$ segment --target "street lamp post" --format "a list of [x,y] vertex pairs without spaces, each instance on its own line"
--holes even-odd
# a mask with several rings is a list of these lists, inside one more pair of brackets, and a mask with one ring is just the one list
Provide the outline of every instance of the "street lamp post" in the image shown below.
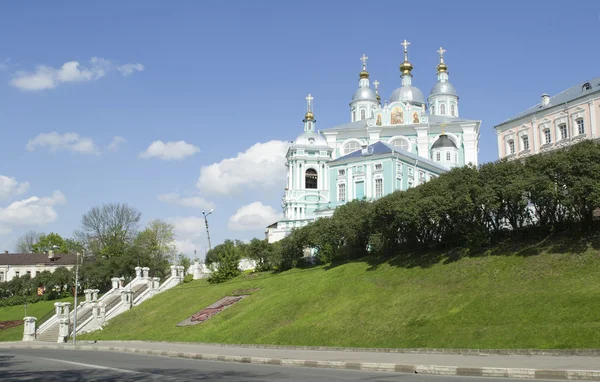
[[76,273],[75,277],[74,300],[74,315],[73,336],[73,346],[77,345],[76,344],[77,321],[77,319],[78,299],[77,292],[78,280],[79,258],[80,254],[78,251],[76,254]]
[[211,247],[209,230],[207,218],[213,211],[213,209],[212,209],[207,213],[204,212],[206,211],[202,211],[202,213],[204,217],[206,229],[208,242],[209,250],[213,249]]

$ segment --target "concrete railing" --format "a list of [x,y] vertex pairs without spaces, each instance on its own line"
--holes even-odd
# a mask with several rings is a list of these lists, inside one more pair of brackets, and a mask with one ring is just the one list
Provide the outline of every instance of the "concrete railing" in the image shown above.
[[[136,276],[129,284],[124,285],[123,278],[115,277],[111,279],[112,288],[98,299],[99,289],[84,289],[85,298],[77,308],[77,334],[99,330],[106,322],[131,308],[140,304],[146,300],[181,283],[184,277],[184,266],[171,266],[171,275],[161,286],[159,277],[149,277],[149,267],[135,267]],[[75,312],[70,310],[70,303],[66,302],[55,302],[56,313],[39,327],[36,335],[35,317],[24,317],[24,334],[23,341],[32,341],[40,334],[49,329],[58,325],[59,329],[58,342],[65,342],[69,336],[74,334],[71,325],[74,321]],[[134,298],[134,290],[138,290],[144,285],[148,287]],[[119,302],[115,304],[113,299],[119,296]]]

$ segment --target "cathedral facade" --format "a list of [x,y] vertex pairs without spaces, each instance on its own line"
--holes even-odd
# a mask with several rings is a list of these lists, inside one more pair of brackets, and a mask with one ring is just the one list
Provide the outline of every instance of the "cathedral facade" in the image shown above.
[[481,121],[459,118],[459,97],[454,87],[449,81],[448,68],[444,60],[444,50],[440,47],[436,81],[426,101],[421,90],[411,84],[413,66],[408,59],[408,43],[405,39],[404,44],[404,61],[400,64],[401,84],[382,105],[376,80],[371,87],[369,72],[366,66],[367,57],[363,55],[358,87],[349,104],[349,123],[324,129],[319,131],[315,129],[316,122],[312,107],[313,96],[307,96],[307,110],[304,120],[304,131],[291,144],[286,154],[287,182],[282,201],[283,218],[266,228],[266,235],[269,242],[278,241],[290,233],[292,229],[301,227],[320,217],[331,216],[336,207],[354,199],[374,200],[393,192],[405,190],[423,183],[456,166],[477,165],[479,134]]

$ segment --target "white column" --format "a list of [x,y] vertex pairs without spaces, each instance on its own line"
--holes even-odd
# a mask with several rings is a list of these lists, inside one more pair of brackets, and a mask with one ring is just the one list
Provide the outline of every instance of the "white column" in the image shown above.
[[143,267],[142,270],[142,274],[144,279],[148,279],[149,275],[149,269],[151,268],[147,267]]
[[368,165],[367,164],[366,173],[365,186],[366,190],[365,191],[365,195],[367,199],[371,197],[372,197],[372,163]]
[[347,170],[347,197],[346,201],[350,201],[354,199],[354,184],[352,180],[352,175],[353,177],[352,171],[352,167],[348,167]]
[[537,153],[539,150],[540,145],[539,142],[540,137],[539,133],[539,129],[536,123],[536,119],[534,118],[531,123],[532,129],[530,140],[531,140],[531,145],[530,152],[533,154]]
[[33,341],[35,340],[36,318],[34,317],[26,317],[22,320],[24,320],[24,328],[23,341]]
[[138,266],[136,267],[135,268],[136,278],[138,278],[138,279],[142,277],[142,268]]
[[418,155],[427,159],[429,159],[429,144],[428,131],[428,127],[420,127],[415,129],[417,133],[417,145]]
[[176,271],[177,273],[176,266],[172,265],[170,266],[171,272],[171,277],[175,278],[176,276]]
[[119,287],[119,281],[120,281],[118,277],[113,277],[112,279],[111,277],[112,288],[114,289],[118,289]]
[[295,188],[300,190],[301,189],[303,188],[301,183],[301,179],[300,175],[301,172],[300,163],[297,162],[296,165],[296,186]]
[[62,343],[66,342],[69,334],[69,319],[67,318],[61,318],[59,321],[59,331],[57,341],[57,343]]
[[92,291],[91,289],[92,295],[92,299],[93,301],[97,301],[98,300],[98,296],[99,290],[97,289],[93,289]]
[[90,302],[92,299],[91,294],[92,296],[92,290],[90,289],[85,289],[84,292],[85,298],[85,302]]
[[596,127],[595,109],[593,100],[592,100],[588,102],[588,103],[590,110],[590,125],[591,137],[594,138],[597,136]]

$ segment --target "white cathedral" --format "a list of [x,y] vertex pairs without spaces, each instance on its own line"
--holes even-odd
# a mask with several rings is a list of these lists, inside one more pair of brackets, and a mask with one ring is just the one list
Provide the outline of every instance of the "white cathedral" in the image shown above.
[[290,233],[292,229],[303,226],[320,217],[332,216],[336,207],[354,199],[374,200],[390,193],[414,187],[427,181],[454,167],[470,164],[477,165],[478,144],[481,121],[459,118],[459,98],[454,87],[449,81],[448,68],[444,61],[445,49],[438,50],[440,62],[437,66],[437,80],[426,102],[422,92],[412,84],[412,65],[408,60],[407,48],[410,43],[404,40],[404,60],[400,66],[401,86],[392,92],[389,101],[381,105],[377,80],[372,88],[366,66],[367,56],[362,56],[362,70],[359,75],[359,85],[350,102],[350,123],[316,131],[312,104],[313,97],[309,94],[307,98],[307,110],[304,120],[304,132],[293,141],[286,154],[287,182],[282,202],[283,218],[266,228],[266,235],[269,242],[278,241]]

